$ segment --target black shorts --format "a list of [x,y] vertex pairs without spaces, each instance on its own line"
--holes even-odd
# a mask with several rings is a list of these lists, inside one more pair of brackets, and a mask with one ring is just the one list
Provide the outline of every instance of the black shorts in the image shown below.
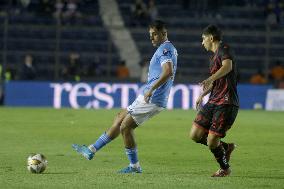
[[238,107],[234,105],[216,105],[208,103],[206,103],[203,107],[198,113],[194,121],[194,125],[198,127],[205,129],[207,133],[208,132],[219,136],[223,138],[226,134],[226,131],[230,129],[234,122],[238,113]]

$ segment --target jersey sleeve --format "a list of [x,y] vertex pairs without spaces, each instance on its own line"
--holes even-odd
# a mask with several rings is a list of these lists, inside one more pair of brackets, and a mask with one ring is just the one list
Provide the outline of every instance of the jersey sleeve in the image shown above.
[[171,49],[166,47],[166,48],[163,49],[160,55],[160,62],[161,66],[166,63],[169,62],[173,63],[172,57],[173,59],[173,53]]
[[230,49],[231,48],[227,45],[225,45],[222,47],[221,54],[221,59],[222,61],[227,59],[231,59],[232,61],[232,55]]

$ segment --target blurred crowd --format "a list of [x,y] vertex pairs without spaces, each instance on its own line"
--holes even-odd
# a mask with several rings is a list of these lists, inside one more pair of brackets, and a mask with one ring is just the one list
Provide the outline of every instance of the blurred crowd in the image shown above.
[[270,83],[273,84],[275,88],[284,88],[284,67],[283,63],[279,61],[275,61],[270,67],[267,77],[261,69],[258,69],[256,73],[251,76],[250,81],[251,84],[258,84],[256,85],[266,84]]
[[[41,16],[46,16],[56,18],[54,19],[60,18],[63,24],[72,24],[80,23],[80,19],[84,17],[85,12],[81,8],[89,5],[94,0],[38,0],[36,4],[31,0],[11,0],[9,1],[0,1],[0,13],[9,10],[11,14],[18,15],[29,13],[34,13]],[[263,8],[267,23],[273,26],[282,25],[284,26],[284,0],[204,0],[178,0],[174,3],[178,3],[186,10],[195,12],[197,17],[211,17],[222,18],[222,15],[218,13],[218,9],[223,6],[252,7],[258,7]],[[67,61],[60,65],[60,78],[66,80],[80,81],[82,78],[95,77],[104,77],[107,72],[104,66],[101,65],[100,58],[99,56],[95,56],[93,61],[83,65],[80,61],[81,57],[79,52],[71,52]],[[156,0],[134,0],[130,7],[131,15],[131,26],[145,26],[150,22],[158,18],[159,18],[159,7]],[[26,80],[31,80],[38,79],[40,75],[36,63],[37,61],[33,55],[28,52],[23,58],[23,63],[19,70],[13,70],[8,66],[3,74],[0,66],[1,77],[7,80],[15,79]],[[273,63],[269,73],[263,73],[264,70],[259,69],[250,79],[250,82],[254,84],[260,84],[273,83],[277,86],[282,86],[281,84],[284,78],[284,72],[283,63],[279,61]],[[125,60],[117,60],[116,66],[111,68],[111,75],[121,79],[128,79],[130,76]],[[140,64],[141,68],[141,82],[145,82],[147,78],[147,71],[149,60],[145,59],[142,59]],[[118,1],[119,4],[124,1]],[[160,6],[162,1],[159,1]]]
[[142,25],[146,25],[150,22],[157,19],[159,14],[158,12],[158,8],[156,7],[155,2],[154,0],[149,0],[148,3],[146,3],[142,0],[136,0],[134,4],[132,4],[131,9],[132,16],[131,21],[133,26]]
[[[218,9],[225,6],[252,7],[260,8],[264,10],[264,14],[266,17],[266,21],[271,25],[280,25],[284,26],[284,0],[237,0],[239,1],[231,0],[178,0],[173,3],[179,3],[184,9],[195,13],[197,17],[213,17],[222,18],[222,15],[218,13]],[[33,12],[42,16],[52,16],[56,18],[61,18],[63,22],[70,23],[80,20],[85,13],[81,8],[91,5],[93,0],[38,0],[36,4],[33,0],[9,0],[5,1],[0,1],[0,8],[5,8],[10,10],[12,14],[21,14]],[[133,0],[131,7],[131,17],[132,25],[146,25],[149,21],[157,19],[159,16],[159,11],[155,0]],[[124,1],[118,1],[119,4]],[[160,5],[163,1],[159,1]]]
[[80,9],[80,7],[90,2],[87,0],[39,0],[36,4],[34,1],[30,0],[10,0],[0,3],[0,6],[9,10],[11,14],[17,15],[21,14],[34,13],[40,16],[52,16],[55,18],[61,18],[64,24],[65,23],[74,23],[80,19],[82,15]]
[[[80,53],[75,52],[71,52],[68,57],[67,61],[60,65],[59,80],[71,81],[75,81],[79,82],[79,81],[92,79],[97,78],[106,78],[107,73],[107,69],[100,59],[96,54],[94,60],[89,62],[88,64],[84,64],[81,62]],[[22,64],[16,69],[11,68],[8,64],[5,73],[2,72],[2,64],[0,64],[0,77],[6,81],[15,80],[23,80],[27,81],[34,80],[42,80],[43,78],[41,74],[42,70],[39,69],[37,65],[37,61],[32,54],[26,54],[23,58]],[[110,73],[110,77],[115,77],[122,80],[130,78],[130,72],[127,66],[125,60],[118,60],[117,65],[112,67]]]
[[266,20],[269,25],[274,26],[284,26],[284,1],[282,0],[266,0],[264,5],[265,7]]

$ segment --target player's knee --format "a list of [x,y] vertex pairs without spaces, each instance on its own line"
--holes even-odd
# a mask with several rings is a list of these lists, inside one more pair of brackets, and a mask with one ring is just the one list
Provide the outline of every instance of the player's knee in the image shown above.
[[121,115],[121,112],[120,112],[116,114],[115,119],[116,120],[120,119]]
[[191,132],[189,134],[190,139],[196,142],[197,144],[200,140],[200,139],[195,133]]
[[126,128],[125,127],[122,123],[120,126],[120,132],[121,134],[125,133]]
[[123,120],[125,116],[126,115],[125,110],[120,111],[118,114],[117,112],[116,119]]
[[129,127],[125,124],[122,123],[120,127],[120,132],[123,136],[124,135],[130,132],[130,127]]

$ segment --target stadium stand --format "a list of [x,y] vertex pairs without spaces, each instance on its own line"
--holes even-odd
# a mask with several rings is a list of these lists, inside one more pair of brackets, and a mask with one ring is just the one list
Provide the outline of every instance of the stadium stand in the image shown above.
[[[56,57],[57,43],[57,31],[58,29],[56,19],[51,14],[47,15],[39,15],[34,11],[39,6],[37,1],[31,1],[32,12],[15,14],[11,13],[9,16],[7,35],[7,47],[6,51],[7,57],[7,64],[15,73],[15,79],[17,79],[17,74],[25,56],[28,53],[33,55],[38,72],[39,80],[53,80]],[[68,64],[68,57],[71,52],[75,52],[80,54],[80,64],[83,72],[89,68],[97,56],[101,63],[102,76],[105,75],[108,64],[111,64],[115,71],[115,66],[120,60],[119,55],[109,36],[107,29],[104,26],[100,17],[98,7],[98,1],[87,1],[79,5],[80,11],[84,13],[81,19],[78,19],[78,23],[72,24],[69,23],[61,25],[58,32],[59,44],[58,49],[59,63],[60,61],[59,69],[61,69],[66,64]],[[4,30],[1,29],[0,34],[0,47],[3,49]],[[0,17],[0,22],[1,28],[4,28],[5,22],[5,14]],[[92,76],[82,73],[83,79],[87,80],[92,78]],[[3,57],[3,51],[0,51],[0,57]],[[1,10],[2,10],[6,7],[3,6]],[[4,59],[0,59],[1,63]],[[60,70],[58,75],[60,76]],[[59,77],[58,79],[63,79]]]
[[[173,41],[179,51],[179,65],[181,69],[177,70],[177,80],[189,80],[193,82],[197,82],[204,78],[208,65],[208,59],[201,47],[201,32],[203,28],[209,24],[216,24],[222,28],[225,32],[224,41],[229,43],[234,49],[238,63],[240,67],[241,77],[241,81],[247,82],[251,75],[260,67],[265,70],[268,63],[277,59],[284,60],[283,57],[284,48],[282,44],[284,39],[283,29],[276,27],[267,32],[265,11],[263,5],[259,4],[252,6],[245,6],[245,4],[235,5],[232,6],[230,3],[219,5],[218,10],[212,10],[204,11],[202,15],[189,7],[185,9],[182,3],[174,3],[170,0],[163,1],[161,0],[156,0],[156,5],[159,11],[159,17],[166,21],[170,27],[169,39]],[[147,42],[147,28],[140,25],[134,27],[131,20],[133,1],[129,0],[119,0],[120,9],[126,24],[131,31],[135,39],[143,57],[149,57],[152,52],[151,44]]]
[[[215,1],[221,3],[213,6],[209,1],[204,1],[208,3],[205,8],[195,7],[191,4],[185,6],[186,1],[156,0],[155,3],[158,10],[159,17],[166,21],[170,28],[169,39],[172,40],[179,51],[179,67],[176,79],[179,81],[186,81],[197,82],[204,78],[207,71],[208,63],[208,58],[201,46],[201,32],[204,27],[211,23],[219,25],[225,32],[225,36],[224,41],[228,42],[234,49],[237,61],[240,67],[242,82],[248,82],[250,77],[256,70],[261,69],[268,73],[269,64],[277,60],[284,62],[284,49],[283,45],[284,39],[283,27],[277,26],[267,27],[266,21],[265,6],[258,1],[253,5],[246,4],[245,1]],[[75,52],[80,54],[80,62],[86,70],[98,55],[102,66],[102,70],[107,70],[108,77],[110,77],[121,58],[118,51],[109,36],[109,32],[104,26],[99,9],[98,1],[81,0],[78,6],[82,16],[76,24],[64,23],[60,28],[58,37],[57,34],[57,23],[55,18],[50,14],[48,15],[38,14],[39,1],[35,0],[31,0],[28,10],[17,13],[9,8],[10,12],[6,39],[5,36],[5,15],[3,10],[7,9],[7,5],[0,4],[1,13],[0,20],[0,48],[4,50],[4,38],[6,41],[6,55],[8,66],[16,72],[23,61],[23,57],[28,53],[32,54],[35,60],[35,64],[39,71],[40,79],[47,80],[53,80],[56,59],[56,55],[59,55],[60,69],[68,61],[68,57],[71,52]],[[154,50],[149,41],[147,25],[148,20],[140,24],[133,22],[134,17],[131,10],[135,1],[129,0],[117,0],[124,21],[131,33],[141,54],[142,59],[150,57]],[[86,75],[81,79],[94,79],[93,77]],[[4,51],[0,50],[0,57],[4,57]],[[106,76],[106,71],[102,71],[102,75]],[[5,58],[1,58],[0,62],[3,62]],[[144,1],[146,5],[149,1]]]

